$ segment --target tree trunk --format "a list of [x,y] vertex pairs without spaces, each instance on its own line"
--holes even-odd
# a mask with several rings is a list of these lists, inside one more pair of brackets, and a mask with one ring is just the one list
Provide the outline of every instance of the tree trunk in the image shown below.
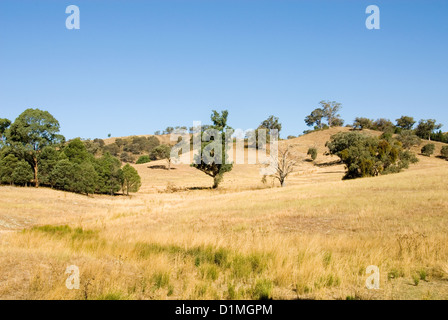
[[212,188],[214,189],[218,188],[219,183],[219,179],[220,180],[218,176],[215,176],[214,179],[214,183]]
[[34,171],[35,187],[37,188],[39,187],[38,174],[38,161],[36,157],[33,157],[34,165]]

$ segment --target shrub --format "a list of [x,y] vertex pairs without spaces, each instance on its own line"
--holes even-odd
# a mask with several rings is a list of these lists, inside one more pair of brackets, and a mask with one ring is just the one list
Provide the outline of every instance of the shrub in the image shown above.
[[441,157],[447,159],[448,161],[448,146],[443,146],[441,150]]
[[426,144],[426,145],[422,147],[421,152],[424,155],[429,157],[433,154],[435,149],[435,145],[433,144]]
[[150,155],[142,155],[144,156],[140,156],[137,161],[136,164],[142,164],[150,162],[151,160],[149,156]]
[[121,152],[120,159],[121,161],[126,163],[133,162],[134,158],[132,155],[125,151],[122,154]]
[[312,161],[316,160],[317,156],[317,149],[313,147],[312,147],[308,149],[307,155],[310,155],[312,160],[314,160]]
[[402,130],[398,136],[397,135],[397,140],[401,142],[404,149],[408,149],[408,151],[411,147],[420,145],[421,141],[421,139],[410,130]]
[[383,138],[372,137],[356,132],[341,132],[331,137],[331,139],[326,145],[329,149],[329,153],[338,156],[346,166],[347,172],[343,179],[349,179],[363,177],[376,176],[380,174],[393,173],[399,172],[402,168],[406,168],[409,164],[416,161],[409,152],[403,152],[400,142],[394,139],[389,135],[383,135]]

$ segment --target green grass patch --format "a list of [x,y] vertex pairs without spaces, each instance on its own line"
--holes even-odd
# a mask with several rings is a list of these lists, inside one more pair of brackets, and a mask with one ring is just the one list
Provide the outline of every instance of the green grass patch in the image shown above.
[[109,292],[101,295],[96,298],[96,300],[127,300],[127,297],[122,292],[118,292],[118,291],[116,292]]
[[272,299],[272,293],[273,285],[271,281],[266,279],[258,279],[252,289],[252,297],[253,299],[264,300]]
[[152,276],[151,280],[153,283],[155,289],[159,289],[161,288],[168,287],[170,282],[170,274],[166,272],[157,272]]
[[69,237],[73,240],[86,240],[98,237],[98,231],[94,230],[86,230],[80,227],[74,229],[67,225],[45,225],[43,226],[38,226],[31,228],[31,231],[43,233],[48,235],[62,238],[63,237]]

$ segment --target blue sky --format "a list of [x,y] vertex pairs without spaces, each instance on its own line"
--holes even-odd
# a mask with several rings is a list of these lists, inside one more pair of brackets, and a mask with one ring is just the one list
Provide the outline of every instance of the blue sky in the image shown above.
[[[202,0],[124,1],[0,0],[0,116],[14,120],[27,107],[49,110],[60,122],[65,137],[105,138],[109,132],[114,136],[152,133],[170,126],[182,125],[191,126],[194,120],[208,121],[212,109],[229,109],[229,124],[234,128],[248,129],[255,127],[271,114],[278,116],[283,126],[281,136],[296,135],[307,129],[303,119],[323,100],[335,100],[343,104],[341,115],[348,124],[357,116],[395,119],[402,115],[410,115],[418,119],[436,118],[448,132],[448,19],[448,1],[370,1],[356,0],[346,1]],[[365,8],[372,3],[381,9],[381,30],[368,30],[365,26]],[[72,4],[79,6],[81,14],[81,30],[67,30],[65,8]]]

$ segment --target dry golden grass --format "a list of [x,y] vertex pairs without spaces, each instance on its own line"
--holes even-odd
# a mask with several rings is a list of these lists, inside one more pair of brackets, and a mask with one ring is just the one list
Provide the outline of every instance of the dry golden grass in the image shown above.
[[[302,160],[284,189],[262,185],[257,165],[236,165],[218,190],[189,188],[211,186],[211,178],[188,165],[176,165],[172,171],[147,168],[159,162],[135,166],[143,178],[142,191],[129,197],[85,196],[46,189],[0,187],[0,299],[255,299],[267,296],[276,299],[312,298],[317,299],[448,299],[448,200],[447,196],[448,162],[440,159],[419,156],[420,163],[399,174],[341,182],[344,170],[342,165],[318,166]],[[324,141],[331,132],[322,132],[287,141],[296,145],[303,154],[314,140],[319,150],[318,164],[336,160],[322,155]],[[81,289],[67,290],[65,268],[76,264],[81,270]],[[379,290],[366,290],[366,267],[370,265],[378,265],[381,273]],[[170,192],[177,188],[182,191]]]

